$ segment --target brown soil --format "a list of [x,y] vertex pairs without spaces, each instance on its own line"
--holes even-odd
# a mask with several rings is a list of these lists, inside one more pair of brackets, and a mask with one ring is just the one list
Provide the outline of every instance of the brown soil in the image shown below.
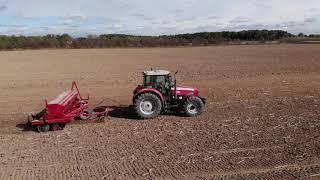
[[[0,179],[115,179],[224,179],[320,179],[320,45],[253,45],[251,46],[229,46],[189,48],[119,49],[64,50],[48,50],[0,52],[0,103]],[[142,78],[141,71],[152,68],[158,69],[179,70],[178,79],[179,84],[197,86],[202,96],[207,98],[206,110],[202,115],[194,118],[187,118],[177,114],[167,114],[152,120],[136,120],[134,114],[126,107],[130,104],[132,91]],[[40,110],[44,105],[44,99],[52,99],[71,85],[72,80],[78,81],[82,93],[90,92],[92,106],[123,106],[122,110],[115,113],[108,119],[103,122],[90,121],[83,123],[75,122],[67,125],[63,131],[40,133],[22,130],[26,113]]]

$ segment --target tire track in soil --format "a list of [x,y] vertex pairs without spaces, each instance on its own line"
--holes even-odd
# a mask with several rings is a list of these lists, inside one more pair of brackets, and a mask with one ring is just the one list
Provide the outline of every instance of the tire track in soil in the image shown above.
[[[91,166],[86,165],[82,166],[74,165],[70,165],[51,168],[42,168],[20,169],[14,169],[8,172],[1,170],[0,177],[3,179],[10,179],[14,180],[25,179],[60,179],[64,180],[71,179],[86,179],[82,177],[87,177],[91,179],[114,178],[126,179],[147,178],[168,177],[166,178],[197,177],[209,178],[234,179],[253,179],[260,178],[264,179],[303,178],[312,177],[320,172],[320,164],[303,165],[299,166],[293,165],[288,166],[279,168],[269,168],[263,169],[256,168],[239,171],[239,170],[229,172],[229,171],[223,172],[219,171],[215,173],[210,172],[206,172],[194,174],[187,173],[183,175],[176,175],[168,173],[159,176],[155,176],[144,173],[134,177],[130,171],[121,171],[121,165],[119,166],[117,165],[107,166],[103,163],[98,163],[100,164],[90,165]],[[108,170],[112,169],[112,173],[104,171],[102,167],[107,167]]]
[[276,179],[274,180],[283,179],[308,179],[313,176],[318,174],[320,171],[320,163],[318,164],[312,164],[299,166],[293,165],[287,167],[279,168],[256,169],[251,169],[243,171],[228,172],[224,174],[225,173],[219,173],[210,175],[210,173],[206,173],[194,175],[186,175],[186,177],[194,177],[198,178],[215,179]]
[[[27,174],[34,174],[30,177],[31,179],[41,176],[48,175],[58,167],[59,168],[55,174],[61,174],[63,180],[79,174],[79,176],[86,177],[97,174],[100,177],[106,176],[103,169],[107,169],[111,168],[113,170],[107,177],[117,177],[129,179],[140,177],[162,177],[170,175],[170,177],[175,178],[180,177],[184,174],[200,171],[205,172],[215,172],[219,173],[229,171],[248,171],[248,169],[265,169],[266,172],[272,172],[285,171],[283,170],[268,170],[268,168],[274,168],[278,166],[283,166],[292,163],[290,160],[274,158],[274,160],[270,161],[266,160],[261,154],[267,154],[271,155],[281,152],[283,149],[278,147],[274,149],[263,148],[246,150],[242,149],[238,151],[234,150],[223,152],[212,152],[211,155],[215,157],[203,163],[203,157],[191,157],[189,163],[183,163],[175,164],[174,157],[166,157],[163,162],[156,161],[153,159],[146,161],[137,159],[132,163],[128,163],[128,160],[117,164],[117,161],[112,162],[107,158],[106,154],[99,154],[99,150],[92,154],[87,150],[85,149],[79,152],[71,150],[66,152],[61,153],[63,150],[48,152],[47,156],[49,157],[35,167],[32,167],[33,162],[23,162],[23,159],[14,160],[13,164],[20,166],[7,166],[0,172],[6,172],[5,170],[12,169],[7,175],[3,174],[0,177],[6,179],[13,176],[12,180],[18,177],[23,177],[24,172],[33,172]],[[230,162],[234,162],[245,155],[252,157],[250,160],[244,163],[232,164],[230,168]],[[155,167],[151,175],[150,168]],[[71,161],[76,157],[80,158],[75,161]],[[59,163],[51,160],[58,159]],[[217,163],[216,159],[223,159]],[[96,168],[101,166],[101,170]],[[319,165],[315,165],[316,169]],[[40,158],[34,161],[39,161]],[[287,167],[292,171],[290,167]]]

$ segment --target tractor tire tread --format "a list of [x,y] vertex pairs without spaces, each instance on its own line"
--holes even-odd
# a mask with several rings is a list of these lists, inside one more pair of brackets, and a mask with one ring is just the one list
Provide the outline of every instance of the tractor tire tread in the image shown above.
[[[160,113],[162,109],[162,104],[160,99],[155,95],[151,93],[145,93],[140,95],[135,99],[134,104],[134,109],[138,116],[142,119],[151,119],[157,117]],[[156,108],[154,113],[150,115],[142,114],[144,113],[140,111],[140,104],[143,99],[153,99],[156,104]]]
[[[204,108],[204,104],[202,100],[197,96],[191,96],[186,99],[184,104],[183,105],[183,109],[185,113],[186,116],[191,117],[197,116],[201,114],[202,113]],[[197,113],[193,114],[189,112],[188,113],[187,106],[191,103],[192,103],[197,106],[196,108],[198,109]]]

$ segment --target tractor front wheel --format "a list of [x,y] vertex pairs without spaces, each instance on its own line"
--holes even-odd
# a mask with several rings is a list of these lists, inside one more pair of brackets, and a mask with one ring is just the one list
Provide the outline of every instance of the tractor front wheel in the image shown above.
[[185,102],[183,106],[184,111],[187,116],[192,117],[199,115],[202,113],[204,106],[203,102],[199,97],[195,96],[190,96],[192,97],[188,97]]
[[144,119],[148,119],[157,117],[160,113],[162,108],[162,104],[160,100],[156,95],[149,93],[144,93],[146,94],[142,94],[135,100],[134,104],[134,108],[139,117]]

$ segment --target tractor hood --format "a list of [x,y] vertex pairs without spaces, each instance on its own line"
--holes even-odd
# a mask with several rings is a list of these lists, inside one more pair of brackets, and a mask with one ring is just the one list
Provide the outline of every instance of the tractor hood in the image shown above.
[[[197,88],[189,86],[177,86],[177,95],[180,96],[184,96],[192,94],[196,96],[200,95],[199,94],[199,92]],[[172,94],[174,94],[174,87],[171,88]]]
[[[199,92],[197,88],[189,86],[177,86],[177,95],[180,96],[192,95],[197,96],[199,95]],[[133,92],[134,95],[138,94],[142,91],[147,90],[156,90],[152,88],[146,88],[140,85],[136,87]],[[175,94],[174,93],[174,87],[171,87],[171,95]],[[158,91],[157,89],[156,91]]]

